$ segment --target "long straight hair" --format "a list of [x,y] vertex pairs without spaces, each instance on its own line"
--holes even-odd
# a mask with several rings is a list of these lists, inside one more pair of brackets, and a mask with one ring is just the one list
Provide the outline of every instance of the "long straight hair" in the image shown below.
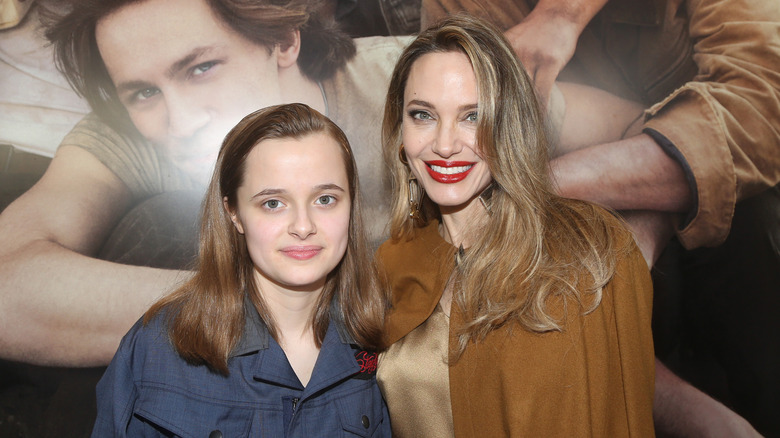
[[407,47],[398,60],[390,82],[383,123],[383,155],[391,172],[394,192],[391,222],[391,237],[396,240],[412,238],[416,229],[441,216],[437,206],[429,199],[424,199],[418,221],[410,218],[407,181],[412,170],[399,159],[405,86],[412,66],[423,54],[461,52],[470,60],[476,78],[478,97],[478,123],[476,137],[480,155],[492,174],[494,188],[489,202],[492,213],[480,227],[471,231],[475,239],[453,274],[454,302],[463,315],[466,322],[459,332],[459,356],[470,341],[481,339],[494,330],[512,321],[535,333],[563,329],[560,315],[551,314],[548,304],[552,297],[574,300],[583,304],[587,313],[599,306],[603,287],[614,274],[616,254],[626,248],[616,248],[615,232],[620,223],[589,203],[557,197],[548,174],[548,145],[543,114],[540,109],[533,86],[508,43],[497,28],[479,19],[465,15],[452,15],[423,32]]
[[387,300],[377,283],[374,264],[365,235],[356,166],[347,138],[340,128],[323,115],[304,104],[295,103],[266,108],[248,115],[228,133],[219,152],[213,176],[203,203],[197,269],[190,280],[154,305],[145,315],[146,323],[162,311],[168,319],[168,332],[173,345],[182,357],[193,363],[202,363],[223,374],[228,374],[227,362],[230,353],[241,337],[245,321],[245,296],[249,297],[273,338],[279,340],[275,322],[254,280],[255,267],[250,257],[244,236],[237,231],[223,202],[224,198],[233,210],[236,206],[236,194],[245,177],[247,157],[257,144],[268,139],[300,138],[317,133],[325,133],[334,139],[340,148],[349,183],[349,194],[351,202],[347,249],[342,260],[327,277],[324,288],[316,305],[311,321],[316,345],[320,346],[328,327],[332,300],[348,331],[361,347],[371,349],[382,349],[382,326]]

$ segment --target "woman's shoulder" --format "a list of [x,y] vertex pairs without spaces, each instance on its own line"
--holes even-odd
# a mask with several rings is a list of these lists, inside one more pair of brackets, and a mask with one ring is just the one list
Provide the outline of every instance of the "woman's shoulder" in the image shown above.
[[422,227],[415,227],[408,235],[396,237],[392,237],[381,244],[377,252],[377,257],[384,260],[391,260],[401,257],[406,260],[412,251],[418,252],[419,251],[427,252],[438,248],[450,246],[439,234],[438,229],[439,221],[432,220],[426,225]]
[[438,230],[438,222],[434,221],[425,226],[420,228],[415,228],[409,236],[389,240],[381,245],[376,254],[377,265],[381,276],[385,276],[393,282],[402,278],[430,279],[436,281],[442,272],[449,271],[448,266],[454,259],[455,248],[440,236]]

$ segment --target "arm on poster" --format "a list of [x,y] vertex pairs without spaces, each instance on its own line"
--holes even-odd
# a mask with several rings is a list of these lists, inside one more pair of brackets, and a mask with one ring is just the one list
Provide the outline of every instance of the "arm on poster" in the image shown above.
[[674,216],[690,209],[693,201],[687,178],[679,163],[668,155],[645,133],[625,139],[572,150],[553,159],[550,164],[553,179],[557,186],[558,193],[563,196],[590,201],[619,211],[631,229],[649,267],[653,265],[674,233]]
[[692,436],[757,438],[762,437],[746,420],[729,409],[725,405],[710,397],[675,375],[660,361],[656,359],[656,376],[654,406],[654,419],[657,432],[674,436]]
[[122,265],[92,258],[109,231],[129,206],[130,194],[122,182],[91,154],[77,147],[61,147],[41,180],[0,214],[0,302],[0,358],[42,365],[91,366],[107,364],[115,352],[121,338],[150,305],[182,277],[180,272]]
[[550,155],[554,158],[584,147],[616,141],[627,135],[638,134],[641,128],[639,122],[645,109],[642,104],[622,98],[599,88],[575,83],[557,81],[553,87],[561,92],[556,94],[561,98],[551,98],[548,108],[548,117],[550,117],[556,143]]
[[617,210],[648,210],[672,213],[681,213],[689,210],[693,202],[688,180],[681,164],[674,158],[668,155],[649,135],[641,133],[643,109],[641,105],[596,88],[577,84],[558,82],[557,86],[564,100],[564,116],[557,135],[559,140],[550,163],[551,173],[560,195],[592,202]]
[[[592,173],[598,174],[599,170],[596,165],[600,164],[600,157],[591,157],[590,153],[573,154],[573,152],[595,145],[606,144],[617,141],[625,136],[638,133],[644,108],[638,103],[621,98],[603,90],[585,85],[557,81],[556,86],[560,92],[563,109],[550,107],[551,112],[562,112],[564,116],[557,129],[556,137],[557,141],[551,156],[562,160],[552,160],[553,177],[559,184],[559,193],[571,197],[592,200],[599,196],[598,187],[591,186],[588,190],[581,190],[580,182],[564,175],[556,168],[562,163],[572,169],[581,171],[579,160],[583,157],[589,157],[596,162],[590,162]],[[651,208],[647,205],[662,207],[659,202],[638,207],[624,207],[620,213],[633,233],[636,241],[649,267],[653,265],[674,233],[673,215],[661,208]],[[593,181],[599,184],[604,178],[594,176]],[[655,146],[652,152],[662,151],[660,147]],[[602,204],[619,209],[603,201]],[[653,147],[649,143],[642,147]],[[675,211],[674,207],[666,210]],[[560,186],[561,183],[570,185]]]
[[669,242],[674,233],[673,215],[669,213],[649,210],[625,210],[619,212],[621,217],[624,219],[643,255],[650,269],[653,266],[664,249]]
[[684,212],[690,210],[692,203],[692,195],[687,178],[680,163],[670,156],[649,136],[644,133],[618,141],[593,145],[570,152],[551,160],[551,167],[559,192],[563,196],[586,200],[618,210],[653,210],[665,212]]
[[571,1],[555,0],[540,0],[528,16],[518,24],[506,31],[505,35],[536,85],[542,102],[547,102],[551,88],[560,72],[573,56],[578,39],[584,28],[603,7],[608,0],[575,0]]

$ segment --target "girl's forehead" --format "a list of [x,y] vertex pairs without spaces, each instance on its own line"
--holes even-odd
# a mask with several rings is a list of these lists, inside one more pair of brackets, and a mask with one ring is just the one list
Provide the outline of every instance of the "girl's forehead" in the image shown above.
[[244,180],[248,185],[280,185],[295,186],[304,185],[338,184],[346,189],[349,183],[341,146],[329,135],[325,133],[315,133],[296,138],[265,139],[257,143],[250,152],[246,160]]

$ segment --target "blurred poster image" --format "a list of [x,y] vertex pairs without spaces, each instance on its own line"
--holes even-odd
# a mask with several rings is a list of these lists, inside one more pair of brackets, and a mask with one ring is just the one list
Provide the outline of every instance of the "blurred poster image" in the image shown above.
[[[656,314],[656,352],[676,371],[714,395],[770,436],[780,431],[769,406],[780,406],[778,387],[764,384],[780,365],[780,328],[755,314],[778,308],[777,285],[777,246],[748,255],[758,244],[733,229],[767,230],[760,237],[777,236],[778,218],[776,183],[780,180],[780,89],[778,48],[780,13],[775,0],[736,0],[732,6],[717,0],[508,1],[429,0],[0,0],[0,436],[89,436],[95,412],[94,386],[126,331],[156,299],[184,280],[197,249],[200,203],[224,135],[246,114],[269,105],[301,101],[327,115],[345,131],[355,152],[370,240],[376,247],[386,238],[391,192],[381,150],[381,125],[387,87],[396,59],[414,33],[448,14],[466,12],[485,18],[505,32],[535,84],[548,118],[553,159],[642,136],[678,163],[690,187],[687,203],[670,206],[638,197],[619,205],[605,204],[631,218],[634,211],[659,211],[669,217],[668,230],[638,244],[653,262],[665,248],[664,277],[656,281]],[[716,324],[742,330],[728,346],[712,340],[704,329],[715,323],[696,306],[704,296],[718,296],[727,308],[740,299],[753,304],[743,312],[761,327],[750,329],[725,318]],[[581,24],[574,32],[553,20],[555,7],[564,3],[581,5]],[[772,347],[753,340],[738,366],[718,360],[722,356],[736,357],[735,346],[758,331],[772,338]],[[757,279],[751,297],[716,295],[749,277]],[[742,253],[745,266],[702,248],[724,246],[732,256]],[[629,163],[647,168],[644,155],[636,154]],[[618,175],[598,168],[601,181]],[[711,273],[735,272],[727,281]],[[744,373],[758,377],[746,383]]]

